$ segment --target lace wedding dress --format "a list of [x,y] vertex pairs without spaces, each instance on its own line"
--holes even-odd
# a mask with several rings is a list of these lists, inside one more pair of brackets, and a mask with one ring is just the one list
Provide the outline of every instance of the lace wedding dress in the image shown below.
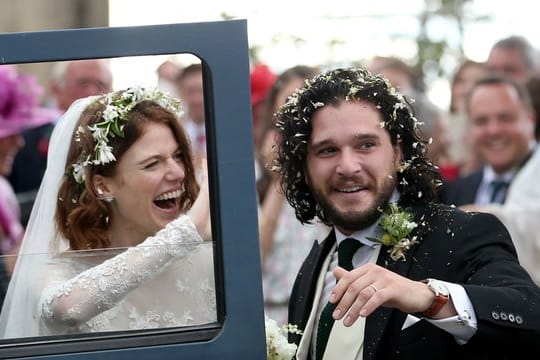
[[204,324],[216,321],[212,246],[212,242],[203,242],[189,218],[183,215],[137,246],[126,249],[105,249],[74,252],[68,251],[69,243],[57,231],[54,221],[59,188],[64,175],[70,142],[81,114],[88,105],[99,97],[88,97],[76,101],[57,122],[50,140],[47,167],[24,236],[0,315],[0,339],[85,332],[114,331]]
[[40,323],[39,327],[40,335],[127,330],[196,325],[214,322],[216,318],[215,291],[212,261],[212,243],[202,241],[188,217],[184,215],[139,245],[117,253],[121,250],[97,250],[78,252],[67,252],[57,256],[47,268],[44,286],[39,305]]

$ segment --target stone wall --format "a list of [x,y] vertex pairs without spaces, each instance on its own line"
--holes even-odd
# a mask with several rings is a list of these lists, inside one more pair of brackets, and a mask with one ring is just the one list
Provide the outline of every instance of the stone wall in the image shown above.
[[[107,27],[109,22],[109,17],[108,0],[0,0],[0,33],[40,31],[45,30],[68,29],[94,27]],[[31,73],[37,76],[40,83],[46,87],[49,81],[52,64],[21,64],[19,66],[23,72]]]

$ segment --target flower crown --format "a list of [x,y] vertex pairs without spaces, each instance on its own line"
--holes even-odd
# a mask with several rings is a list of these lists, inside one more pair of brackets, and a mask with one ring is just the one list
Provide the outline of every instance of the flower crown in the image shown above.
[[124,137],[124,127],[127,120],[128,113],[139,103],[146,100],[155,102],[162,107],[172,112],[178,116],[182,115],[181,105],[179,100],[171,97],[166,93],[156,88],[149,89],[137,86],[128,88],[118,96],[114,93],[110,93],[96,100],[106,107],[101,114],[101,121],[85,127],[79,126],[75,134],[75,141],[80,141],[80,137],[87,129],[91,132],[92,137],[95,141],[94,151],[90,154],[82,154],[82,160],[76,163],[72,164],[72,173],[73,177],[77,183],[82,184],[85,182],[85,170],[88,166],[97,165],[103,165],[117,160],[113,153],[113,149],[109,144],[109,139],[117,136]]

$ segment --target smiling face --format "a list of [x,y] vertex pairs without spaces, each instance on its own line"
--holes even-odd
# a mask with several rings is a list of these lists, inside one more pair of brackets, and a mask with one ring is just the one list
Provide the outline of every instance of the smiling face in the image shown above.
[[341,232],[348,234],[371,225],[380,215],[379,207],[384,207],[391,197],[395,187],[396,171],[400,165],[401,153],[399,146],[392,145],[389,135],[385,129],[381,127],[381,116],[372,104],[360,101],[354,102],[343,101],[336,105],[328,105],[316,111],[312,119],[312,133],[309,141],[306,163],[307,179],[314,197],[328,218]]
[[126,246],[136,244],[154,234],[168,223],[179,216],[180,212],[179,198],[183,190],[183,183],[185,175],[185,169],[180,149],[171,129],[166,124],[149,122],[144,127],[142,136],[127,150],[118,163],[113,176],[108,177],[97,175],[94,181],[96,188],[103,187],[107,194],[111,194],[114,199],[110,204],[111,224],[109,235],[111,246]]
[[530,152],[530,144],[533,139],[534,125],[534,118],[521,101],[515,88],[508,84],[500,83],[479,86],[474,90],[469,101],[468,112],[471,138],[474,147],[487,164],[491,165],[497,173],[504,173],[521,164]]

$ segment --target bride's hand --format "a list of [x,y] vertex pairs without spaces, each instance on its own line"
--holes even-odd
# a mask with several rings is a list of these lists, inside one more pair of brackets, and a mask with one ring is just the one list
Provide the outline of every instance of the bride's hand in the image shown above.
[[187,213],[192,220],[202,238],[206,240],[211,240],[210,209],[209,192],[208,177],[207,162],[205,158],[202,158],[198,170],[198,176],[197,176],[200,186],[199,194],[192,207]]

